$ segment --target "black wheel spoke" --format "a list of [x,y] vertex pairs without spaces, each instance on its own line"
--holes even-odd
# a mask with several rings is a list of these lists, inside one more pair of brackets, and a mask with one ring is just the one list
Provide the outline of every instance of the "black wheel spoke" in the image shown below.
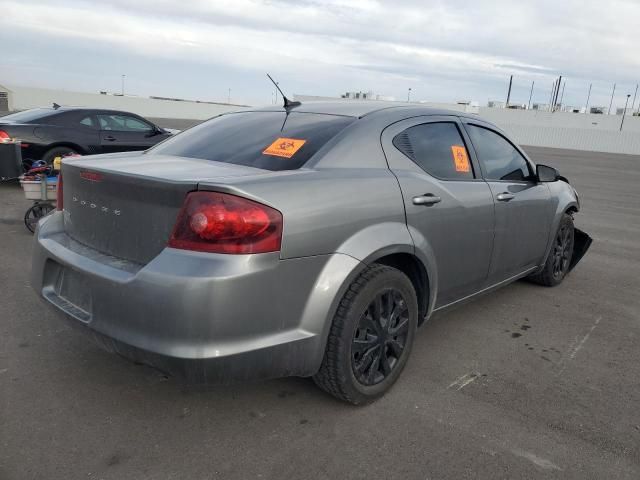
[[378,346],[376,345],[365,352],[362,356],[360,361],[355,363],[355,371],[356,375],[361,376],[366,372],[367,368],[371,366],[375,356],[374,354]]
[[376,353],[372,361],[368,371],[367,380],[369,384],[374,384],[377,376],[379,372],[381,357],[383,356],[382,349],[378,348]]
[[395,340],[390,341],[388,345],[391,351],[396,358],[397,359],[399,359],[402,354],[404,347],[399,341],[394,339]]
[[382,373],[386,376],[390,374],[392,370],[392,367],[390,363],[389,358],[386,353],[383,353],[381,359],[380,364],[382,368]]
[[402,314],[406,311],[406,307],[403,300],[399,299],[398,301],[394,303],[394,307],[389,317],[389,329],[396,328],[400,318]]
[[397,325],[389,331],[390,335],[396,336],[400,336],[406,334],[408,330],[409,322],[409,321],[408,317],[400,317],[398,320]]
[[352,345],[352,353],[355,355],[365,356],[364,355],[371,347],[375,345],[375,339],[371,340],[367,339],[361,340],[355,339]]

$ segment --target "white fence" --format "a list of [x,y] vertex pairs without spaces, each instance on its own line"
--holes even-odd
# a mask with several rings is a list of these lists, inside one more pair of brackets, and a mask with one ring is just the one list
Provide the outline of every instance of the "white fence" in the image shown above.
[[524,145],[604,152],[640,155],[640,117],[625,116],[623,130],[620,132],[621,115],[578,114],[561,112],[556,113],[488,108],[480,108],[480,116],[494,123],[510,134],[517,143]]
[[204,120],[225,112],[241,109],[242,106],[232,104],[199,102],[183,100],[178,101],[174,100],[133,96],[127,95],[123,96],[110,94],[89,93],[26,87],[0,87],[0,91],[8,92],[8,110],[13,111],[49,106],[55,103],[65,106],[78,106],[129,111],[147,117],[199,120]]

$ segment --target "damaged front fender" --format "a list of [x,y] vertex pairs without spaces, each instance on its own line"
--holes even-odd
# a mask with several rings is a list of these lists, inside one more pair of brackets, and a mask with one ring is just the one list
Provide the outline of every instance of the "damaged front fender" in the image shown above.
[[571,271],[582,258],[590,247],[593,241],[591,237],[586,233],[574,227],[574,240],[573,251],[568,271]]

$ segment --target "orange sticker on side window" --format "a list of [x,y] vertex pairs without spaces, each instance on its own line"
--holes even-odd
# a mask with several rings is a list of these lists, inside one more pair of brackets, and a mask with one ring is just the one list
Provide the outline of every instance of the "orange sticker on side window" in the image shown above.
[[306,140],[286,138],[278,138],[262,152],[262,154],[275,156],[287,158],[291,158],[306,142]]
[[460,172],[466,173],[470,172],[470,164],[466,149],[464,146],[454,145],[451,148],[455,167],[455,171]]

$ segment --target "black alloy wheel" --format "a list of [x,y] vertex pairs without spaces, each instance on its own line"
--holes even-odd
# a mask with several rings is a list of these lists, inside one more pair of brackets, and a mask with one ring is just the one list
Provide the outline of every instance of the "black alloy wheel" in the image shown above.
[[563,224],[559,230],[554,241],[553,253],[553,265],[552,270],[554,278],[560,278],[567,272],[571,258],[573,244],[572,225]]
[[404,351],[409,329],[409,313],[406,301],[398,290],[388,289],[378,294],[363,313],[355,330],[351,348],[352,353],[351,357],[354,376],[363,385],[370,386],[382,382],[393,370],[398,363]]

